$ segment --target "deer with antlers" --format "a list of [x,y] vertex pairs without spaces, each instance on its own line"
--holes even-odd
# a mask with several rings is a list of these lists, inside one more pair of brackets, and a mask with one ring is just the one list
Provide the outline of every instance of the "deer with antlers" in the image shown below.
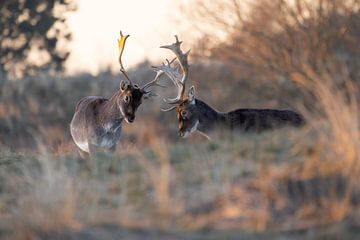
[[277,128],[284,126],[302,126],[305,122],[303,117],[297,112],[290,110],[266,109],[239,109],[228,112],[219,112],[204,102],[195,97],[195,89],[192,85],[188,91],[187,97],[184,98],[185,88],[186,82],[189,77],[189,72],[188,55],[190,51],[183,53],[180,47],[181,43],[175,35],[176,42],[170,45],[162,46],[161,48],[169,49],[175,54],[177,61],[177,66],[168,61],[164,64],[155,68],[156,70],[164,72],[175,86],[177,87],[178,93],[176,97],[171,99],[165,98],[164,101],[174,106],[167,109],[161,109],[165,112],[176,109],[178,121],[178,132],[179,136],[186,138],[192,133],[197,130],[208,137],[209,133],[216,128],[220,128],[233,130],[236,129],[243,131],[254,131],[259,132],[265,130]]
[[120,70],[127,80],[121,80],[119,89],[109,99],[98,96],[88,96],[81,99],[77,104],[70,126],[71,135],[77,147],[82,158],[88,158],[96,148],[100,147],[114,151],[121,135],[122,123],[124,119],[128,123],[132,123],[135,119],[135,113],[141,103],[144,96],[151,96],[152,94],[149,88],[153,86],[160,86],[157,81],[163,73],[162,70],[155,69],[156,75],[154,79],[141,87],[133,83],[124,69],[122,62],[122,56],[126,41],[129,35],[124,36],[120,31],[120,39],[118,39]]

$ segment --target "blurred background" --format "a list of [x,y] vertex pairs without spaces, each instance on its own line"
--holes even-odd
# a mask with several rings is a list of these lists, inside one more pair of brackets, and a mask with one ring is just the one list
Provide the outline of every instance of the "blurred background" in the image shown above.
[[[18,0],[3,0],[0,6],[0,236],[5,239],[267,239],[354,239],[360,234],[359,139],[360,29],[360,0],[268,0],[176,1],[156,0],[152,1]],[[187,139],[177,137],[177,121],[175,112],[161,113],[162,98],[176,95],[176,90],[165,77],[161,81],[168,86],[164,89],[153,89],[161,96],[144,101],[138,110],[135,123],[123,125],[123,134],[115,155],[104,152],[91,161],[90,169],[83,169],[70,135],[69,126],[77,101],[85,96],[94,95],[109,97],[116,91],[123,76],[119,73],[117,40],[120,30],[130,35],[123,57],[124,65],[132,79],[141,84],[153,79],[155,74],[150,67],[172,57],[171,53],[158,47],[173,42],[176,33],[183,42],[183,50],[191,49],[190,60],[191,70],[188,86],[195,85],[196,96],[220,111],[228,111],[238,108],[270,108],[293,109],[302,113],[308,124],[300,129],[286,128],[259,134],[220,132],[211,142],[197,132]]]

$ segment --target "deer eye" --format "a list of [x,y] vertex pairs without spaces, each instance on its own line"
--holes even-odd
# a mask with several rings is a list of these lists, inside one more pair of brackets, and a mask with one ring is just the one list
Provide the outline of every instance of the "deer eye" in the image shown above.
[[182,111],[181,114],[182,119],[185,120],[187,119],[187,111]]
[[126,95],[124,98],[124,100],[127,104],[130,100],[130,97]]

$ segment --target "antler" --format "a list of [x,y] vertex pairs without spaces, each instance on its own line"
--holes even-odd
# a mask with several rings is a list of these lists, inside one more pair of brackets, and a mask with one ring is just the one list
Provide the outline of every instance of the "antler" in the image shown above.
[[[183,53],[180,47],[182,41],[179,41],[177,36],[175,34],[176,42],[170,45],[161,46],[161,48],[165,48],[171,50],[176,56],[178,60],[179,64],[174,67],[171,66],[172,60],[170,63],[167,59],[167,63],[155,68],[160,70],[166,74],[178,89],[178,95],[174,98],[165,98],[164,101],[169,104],[176,104],[182,101],[183,99],[185,88],[185,84],[189,74],[189,67],[187,58],[190,51],[189,49],[186,53]],[[162,111],[169,111],[175,108],[175,106],[170,108]],[[180,74],[179,69],[179,65],[182,71],[182,75]]]
[[[141,90],[145,93],[149,93],[148,88],[152,87],[150,86],[154,86],[165,87],[157,82],[160,77],[164,74],[164,71],[158,67],[154,66],[152,66],[152,67],[156,73],[156,74],[155,78],[151,81],[147,83],[143,86],[142,85]],[[170,63],[174,62],[176,58],[174,58]]]
[[131,85],[132,83],[132,82],[126,72],[123,66],[122,61],[122,56],[125,45],[125,43],[127,39],[130,35],[129,35],[124,36],[120,30],[120,39],[118,39],[119,56],[119,60],[120,68],[121,73],[124,75]]

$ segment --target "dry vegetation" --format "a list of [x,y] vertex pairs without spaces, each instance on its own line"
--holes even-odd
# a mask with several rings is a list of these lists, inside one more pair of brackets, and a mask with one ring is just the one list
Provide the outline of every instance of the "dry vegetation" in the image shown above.
[[[221,2],[223,11],[217,11],[216,4],[206,4],[202,1],[192,2],[199,10],[190,13],[194,20],[211,23],[215,20],[227,36],[225,41],[205,37],[199,42],[192,59],[191,80],[198,90],[199,98],[224,111],[239,107],[293,108],[302,112],[309,123],[302,129],[287,128],[258,134],[218,133],[218,138],[208,142],[200,134],[183,141],[176,136],[176,117],[174,113],[162,113],[160,98],[144,102],[140,107],[134,124],[124,126],[124,135],[116,154],[101,153],[91,163],[90,169],[84,169],[69,136],[68,126],[77,100],[84,95],[110,96],[118,86],[120,76],[105,72],[95,77],[88,75],[64,78],[50,78],[45,75],[16,82],[2,82],[0,100],[0,236],[21,239],[34,236],[46,239],[56,236],[60,238],[118,238],[141,239],[146,236],[156,239],[237,239],[242,236],[246,239],[270,238],[311,239],[318,237],[338,239],[355,239],[359,233],[360,213],[360,190],[358,182],[360,175],[359,133],[360,17],[358,1],[294,1],[290,3],[282,1],[254,1],[245,12],[237,0]],[[130,73],[139,81],[147,81],[152,73],[145,62]],[[167,88],[163,94],[168,95],[173,89]],[[220,20],[226,15],[233,18]]]

